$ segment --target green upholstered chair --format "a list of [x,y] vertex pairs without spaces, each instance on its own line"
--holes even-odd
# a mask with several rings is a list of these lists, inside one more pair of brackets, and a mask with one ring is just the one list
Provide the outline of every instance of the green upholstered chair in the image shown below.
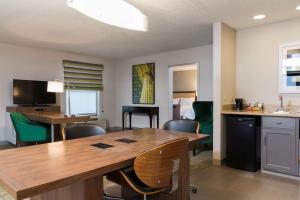
[[200,126],[199,133],[206,134],[210,136],[208,140],[202,142],[202,144],[211,145],[213,144],[213,102],[205,101],[197,101],[193,103],[193,107],[195,114],[195,120],[197,120],[200,124]]
[[38,123],[29,120],[26,116],[21,113],[17,112],[11,112],[10,115],[12,122],[16,132],[17,138],[17,143],[20,145],[21,144],[33,142],[37,143],[38,142],[44,142],[48,140],[48,128]]

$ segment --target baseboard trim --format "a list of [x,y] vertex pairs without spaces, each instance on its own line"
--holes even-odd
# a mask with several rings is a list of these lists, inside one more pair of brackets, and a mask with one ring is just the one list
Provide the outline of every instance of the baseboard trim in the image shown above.
[[215,166],[219,166],[220,167],[225,164],[225,159],[220,160],[218,159],[213,159],[212,163],[214,167]]
[[264,174],[272,175],[275,176],[283,178],[291,179],[300,181],[300,177],[295,176],[291,175],[288,175],[275,172],[269,171],[262,169],[261,168],[261,172]]
[[7,141],[0,141],[0,146],[10,145],[11,144]]

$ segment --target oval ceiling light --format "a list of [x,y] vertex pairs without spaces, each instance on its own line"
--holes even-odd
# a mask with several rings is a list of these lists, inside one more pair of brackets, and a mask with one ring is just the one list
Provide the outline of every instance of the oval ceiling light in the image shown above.
[[123,0],[67,0],[67,5],[88,16],[99,21],[115,26],[128,29],[140,31],[144,31],[144,32],[148,31],[148,18],[142,12],[132,5]]
[[253,18],[253,19],[258,20],[260,20],[266,18],[266,15],[261,14],[259,15],[255,15]]
[[296,10],[300,10],[300,5],[296,7]]

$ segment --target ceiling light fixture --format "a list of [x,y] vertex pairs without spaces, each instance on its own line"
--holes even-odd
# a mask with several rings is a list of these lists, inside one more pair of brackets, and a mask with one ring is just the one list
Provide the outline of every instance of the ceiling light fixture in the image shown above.
[[259,15],[255,15],[253,18],[253,19],[258,20],[260,20],[266,18],[266,15],[261,14]]
[[300,5],[296,7],[296,10],[300,10]]
[[67,0],[67,5],[88,16],[99,21],[115,26],[128,29],[140,31],[144,31],[144,32],[148,31],[148,18],[142,12],[132,5],[123,0]]

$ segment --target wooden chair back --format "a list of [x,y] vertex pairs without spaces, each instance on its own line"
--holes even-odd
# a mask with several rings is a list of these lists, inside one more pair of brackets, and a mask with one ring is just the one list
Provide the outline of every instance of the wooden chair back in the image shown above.
[[182,166],[182,160],[184,156],[188,150],[188,142],[189,142],[188,138],[183,138],[166,143],[154,148],[144,152],[137,156],[134,162],[134,169],[137,176],[143,183],[150,187],[158,189],[167,187],[172,184],[172,178],[174,166],[174,163],[177,163],[177,167]]

